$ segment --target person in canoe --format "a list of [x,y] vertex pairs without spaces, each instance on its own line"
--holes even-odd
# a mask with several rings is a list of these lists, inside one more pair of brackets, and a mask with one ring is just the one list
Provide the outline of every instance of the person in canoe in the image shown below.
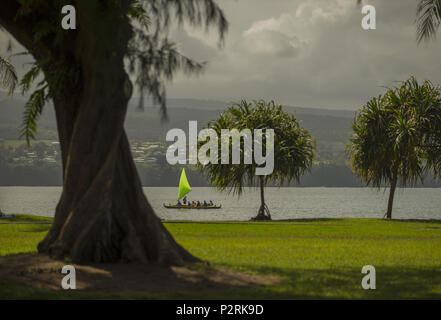
[[187,194],[192,190],[189,184],[186,175],[185,170],[183,167],[181,174],[179,182],[179,188],[177,200],[176,204],[168,204],[164,203],[163,206],[169,209],[177,208],[194,209],[192,208],[199,209],[220,209],[222,205],[214,205],[211,199],[209,203],[205,200],[201,201],[199,200],[195,201],[191,201],[187,198]]

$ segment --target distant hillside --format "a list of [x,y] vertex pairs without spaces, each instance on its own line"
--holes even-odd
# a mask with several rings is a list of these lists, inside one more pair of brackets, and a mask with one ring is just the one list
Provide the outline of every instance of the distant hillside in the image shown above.
[[[355,115],[354,111],[317,109],[286,106],[285,111],[294,113],[296,117],[306,129],[308,129],[316,141],[317,149],[316,163],[312,173],[303,177],[300,186],[326,186],[330,187],[357,186],[361,185],[348,167],[345,152],[345,148],[351,133],[350,124]],[[170,128],[180,128],[186,131],[188,127],[188,120],[197,120],[199,129],[203,128],[209,120],[217,118],[220,112],[224,110],[227,103],[219,101],[211,101],[191,99],[169,99],[168,104],[169,121],[165,123],[160,122],[159,108],[146,104],[144,111],[137,110],[137,100],[130,101],[129,110],[125,124],[126,130],[131,141],[164,141],[166,133]],[[19,128],[22,118],[22,112],[25,101],[22,97],[6,98],[0,94],[0,139],[9,140],[17,140],[19,135]],[[144,185],[171,186],[176,185],[176,168],[159,169],[146,165],[138,168]],[[48,105],[38,123],[38,139],[45,140],[57,140],[57,136],[54,109]],[[193,174],[194,187],[206,185],[204,177]],[[35,181],[27,182],[26,178],[32,175],[21,170],[20,184],[39,184]],[[45,180],[45,184],[50,185],[59,184],[61,180],[58,174],[58,178]],[[13,184],[18,173],[11,172],[7,185]],[[427,186],[436,186],[428,180]],[[42,171],[39,175],[46,176]]]
[[[223,111],[227,103],[218,101],[211,101],[191,99],[168,99],[168,107],[169,121],[164,123],[160,121],[159,108],[147,104],[143,112],[137,109],[137,99],[130,101],[129,110],[125,125],[129,138],[133,140],[152,141],[163,141],[167,131],[171,128],[177,128],[188,129],[188,120],[198,120],[199,129],[206,125],[207,121],[217,118],[219,113]],[[288,112],[293,112],[305,128],[309,130],[316,140],[318,149],[318,160],[344,164],[344,149],[350,134],[350,121],[354,118],[355,112],[340,110],[324,110],[308,108],[292,107],[288,106],[284,109]],[[10,99],[3,97],[0,101],[0,138],[14,140],[18,138],[23,108],[25,101],[21,96]],[[57,139],[55,117],[53,107],[47,106],[38,123],[39,127],[39,132],[37,136],[40,139]]]

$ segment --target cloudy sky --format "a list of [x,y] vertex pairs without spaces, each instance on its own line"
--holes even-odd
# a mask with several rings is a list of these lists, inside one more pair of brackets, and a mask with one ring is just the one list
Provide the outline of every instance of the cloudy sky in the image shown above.
[[372,0],[364,2],[375,6],[377,13],[377,29],[368,31],[362,30],[361,21],[363,16],[353,0],[218,0],[230,23],[230,27],[225,45],[222,49],[218,48],[215,35],[187,28],[173,31],[173,35],[186,55],[209,62],[207,69],[200,77],[177,77],[168,87],[168,97],[231,100],[245,98],[257,98],[274,99],[284,104],[307,107],[357,109],[368,99],[379,94],[384,86],[392,86],[396,80],[404,80],[413,75],[420,79],[428,79],[441,84],[441,41],[434,41],[417,46],[415,20],[417,0]]
[[[382,87],[394,85],[394,81],[407,79],[411,75],[441,84],[441,39],[417,46],[416,39],[415,14],[418,0],[364,0],[365,4],[375,5],[377,13],[377,29],[366,31],[361,28],[362,13],[353,0],[216,0],[227,16],[230,26],[224,46],[219,48],[216,34],[189,28],[172,29],[172,36],[186,55],[201,61],[207,61],[208,65],[205,72],[198,77],[177,76],[168,86],[168,97],[219,100],[227,102],[244,98],[257,98],[272,99],[286,105],[335,109],[357,109],[372,97],[382,92]],[[8,36],[0,33],[0,42],[3,48]]]

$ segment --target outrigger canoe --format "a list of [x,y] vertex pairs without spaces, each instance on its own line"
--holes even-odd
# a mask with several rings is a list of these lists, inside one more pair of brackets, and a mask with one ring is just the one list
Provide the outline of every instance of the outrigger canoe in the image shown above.
[[165,204],[164,202],[163,206],[166,208],[171,209],[220,209],[221,207],[221,205],[205,206],[188,206],[184,205],[178,206],[179,205]]
[[[180,179],[179,184],[179,186],[178,201],[191,191],[191,188],[189,184],[185,173],[185,169],[183,168],[182,170]],[[207,205],[193,206],[183,205],[185,204],[180,205],[166,204],[164,202],[163,206],[168,209],[220,209],[222,205]]]

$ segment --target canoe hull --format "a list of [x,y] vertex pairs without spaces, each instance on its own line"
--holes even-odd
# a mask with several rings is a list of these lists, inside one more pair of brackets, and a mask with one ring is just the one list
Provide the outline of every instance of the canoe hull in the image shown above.
[[197,207],[193,206],[180,206],[168,204],[163,204],[164,207],[168,209],[200,209],[220,209],[221,207],[221,205],[215,206],[201,206]]

